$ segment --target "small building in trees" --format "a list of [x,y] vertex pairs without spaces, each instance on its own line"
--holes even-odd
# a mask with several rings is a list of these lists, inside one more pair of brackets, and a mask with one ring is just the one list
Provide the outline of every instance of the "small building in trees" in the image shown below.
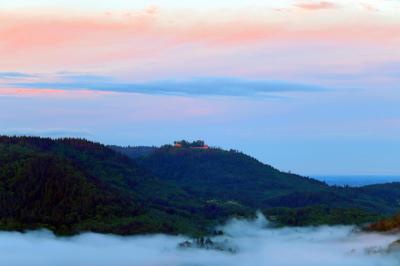
[[174,143],[174,147],[177,148],[185,148],[202,149],[208,149],[209,147],[203,140],[199,140],[191,142],[189,142],[185,140],[180,140],[182,141],[175,141]]

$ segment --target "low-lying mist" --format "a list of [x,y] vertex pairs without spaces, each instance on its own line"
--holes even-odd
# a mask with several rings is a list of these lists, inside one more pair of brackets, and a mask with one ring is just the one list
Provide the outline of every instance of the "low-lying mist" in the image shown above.
[[386,235],[357,232],[353,226],[331,226],[275,229],[267,227],[268,223],[263,216],[259,215],[255,221],[246,221],[232,220],[221,228],[226,235],[212,238],[215,243],[224,243],[228,246],[236,248],[236,253],[195,248],[179,248],[178,244],[189,239],[183,236],[177,237],[161,235],[126,237],[88,233],[73,237],[57,237],[47,231],[38,231],[26,233],[6,232],[0,232],[0,265],[11,266],[122,266],[215,266],[219,265],[240,266],[290,266],[294,265],[299,266],[388,266],[400,264],[400,253],[386,251],[391,242],[398,240],[400,235]]

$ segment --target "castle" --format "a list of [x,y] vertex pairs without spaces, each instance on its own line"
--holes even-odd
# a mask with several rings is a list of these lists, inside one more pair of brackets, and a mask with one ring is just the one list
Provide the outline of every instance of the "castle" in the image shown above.
[[174,147],[177,148],[185,148],[202,149],[209,149],[209,147],[204,141],[200,140],[195,141],[191,142],[190,142],[183,140],[181,141],[175,141],[174,143]]

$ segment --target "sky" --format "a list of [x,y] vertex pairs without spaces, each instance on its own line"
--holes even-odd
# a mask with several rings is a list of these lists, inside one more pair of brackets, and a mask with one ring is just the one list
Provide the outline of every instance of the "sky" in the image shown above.
[[0,134],[58,137],[71,136],[82,137],[107,144],[130,145],[160,145],[180,139],[204,139],[209,145],[240,150],[280,169],[307,175],[400,175],[400,19],[400,0],[354,0],[320,1],[304,0],[258,1],[246,0],[194,1],[60,0],[1,0],[0,6]]

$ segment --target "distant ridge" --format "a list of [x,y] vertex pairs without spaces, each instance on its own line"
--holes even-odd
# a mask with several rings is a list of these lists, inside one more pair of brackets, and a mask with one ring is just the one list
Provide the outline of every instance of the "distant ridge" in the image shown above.
[[400,182],[400,176],[390,175],[317,175],[312,177],[325,182],[330,185],[349,186],[364,186],[368,185],[388,183],[393,182]]

